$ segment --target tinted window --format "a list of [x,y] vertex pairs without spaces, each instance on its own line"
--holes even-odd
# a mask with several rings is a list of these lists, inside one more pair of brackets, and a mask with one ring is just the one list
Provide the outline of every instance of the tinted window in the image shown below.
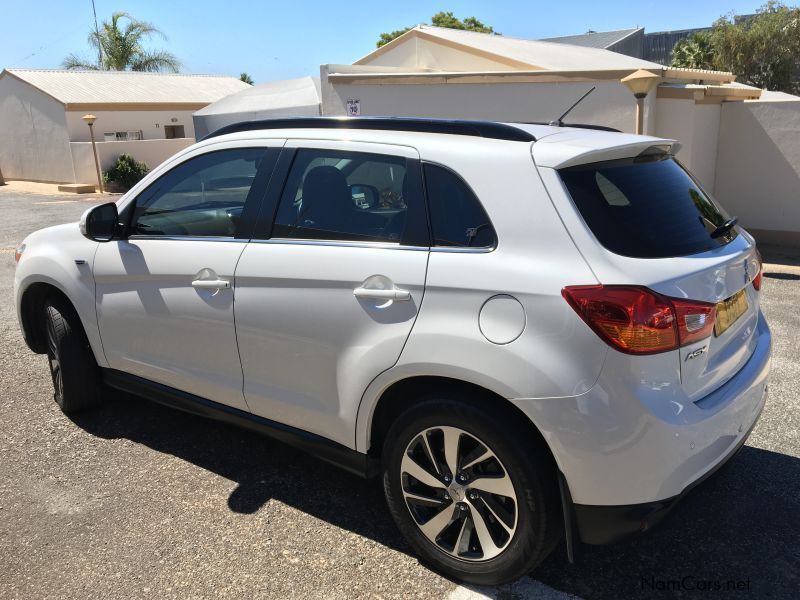
[[466,247],[483,248],[496,246],[496,237],[494,229],[486,213],[477,198],[461,178],[447,169],[427,163],[424,169],[432,233],[435,246]]
[[711,250],[727,243],[738,234],[733,228],[728,235],[712,238],[711,233],[730,218],[699,186],[671,156],[661,154],[578,166],[561,170],[560,174],[578,210],[600,243],[612,252],[622,255],[641,258],[659,258],[689,255]]
[[165,174],[150,186],[137,197],[131,227],[132,234],[144,235],[233,237],[255,177],[267,150],[263,149],[236,149],[215,152],[191,159]]
[[408,210],[407,173],[406,159],[392,156],[327,150],[298,150],[292,166],[279,205],[271,237],[282,238],[384,242],[399,242],[403,234]]

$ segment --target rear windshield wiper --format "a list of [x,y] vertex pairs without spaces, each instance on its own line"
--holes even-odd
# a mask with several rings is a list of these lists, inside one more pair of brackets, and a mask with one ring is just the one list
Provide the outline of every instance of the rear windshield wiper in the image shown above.
[[710,235],[711,239],[715,239],[724,235],[728,233],[738,222],[738,217],[734,216],[715,229]]

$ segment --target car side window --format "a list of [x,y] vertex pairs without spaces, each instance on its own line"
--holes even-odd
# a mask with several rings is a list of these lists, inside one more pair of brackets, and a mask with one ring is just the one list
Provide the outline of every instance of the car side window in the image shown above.
[[399,243],[405,229],[408,206],[407,160],[402,157],[366,153],[329,150],[302,149],[297,151],[280,200],[272,232],[272,238]]
[[131,221],[131,234],[153,236],[234,237],[243,209],[258,171],[267,152],[267,148],[247,148],[216,151],[193,158],[173,169],[154,182],[137,197]]
[[475,194],[460,177],[448,169],[434,164],[424,164],[425,184],[434,246],[477,248],[491,248],[497,244],[496,234],[490,220]]

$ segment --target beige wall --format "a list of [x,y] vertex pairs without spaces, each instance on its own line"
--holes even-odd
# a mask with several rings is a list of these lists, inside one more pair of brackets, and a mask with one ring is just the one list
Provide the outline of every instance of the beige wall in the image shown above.
[[714,194],[716,176],[717,148],[720,124],[720,104],[696,104],[692,99],[656,99],[655,126],[655,136],[679,140],[682,146],[677,155],[678,159],[691,170],[706,190]]
[[[722,104],[715,192],[716,196],[731,214],[738,216],[742,225],[756,231],[756,237],[763,241],[791,241],[800,245],[800,101],[749,101]],[[765,236],[758,234],[769,230]]]
[[[373,85],[333,84],[329,82],[323,68],[322,85],[323,115],[345,115],[346,99],[360,99],[362,115],[382,116],[416,116],[442,118],[488,119],[492,120],[530,122],[540,121],[547,122],[558,117],[593,84],[598,88],[564,120],[568,122],[601,124],[632,132],[635,125],[635,101],[629,90],[617,82],[570,83],[419,84]],[[645,128],[649,133],[655,127],[651,122],[653,101],[648,97],[645,114]]]
[[[193,110],[155,111],[99,111],[91,113],[98,117],[95,126],[95,138],[98,142],[102,141],[104,132],[125,131],[142,131],[144,140],[165,139],[164,125],[183,125],[185,134],[189,138],[194,138],[194,127],[192,118]],[[85,142],[90,140],[88,127],[81,117],[87,113],[84,111],[67,111],[66,116],[67,130],[72,142]],[[174,117],[177,122],[171,122]]]
[[[190,138],[185,139],[102,142],[96,144],[101,169],[106,172],[121,154],[129,154],[139,161],[145,162],[151,170],[179,151],[193,144],[194,140]],[[82,183],[96,183],[97,177],[90,142],[73,142],[69,144],[71,151],[71,158],[74,163],[75,175],[75,182]]]
[[19,179],[62,182],[74,180],[65,116],[63,105],[9,74],[0,78],[0,167],[6,179]]
[[412,70],[427,68],[444,71],[479,71],[483,70],[498,71],[511,70],[508,64],[472,53],[414,36],[405,42],[388,49],[365,64],[374,67],[380,66],[397,67],[408,67]]

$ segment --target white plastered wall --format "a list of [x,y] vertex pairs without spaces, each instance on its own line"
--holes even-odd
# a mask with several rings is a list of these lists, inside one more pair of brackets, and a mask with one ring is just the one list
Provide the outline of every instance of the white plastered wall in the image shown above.
[[656,100],[655,136],[679,140],[682,146],[676,157],[697,177],[704,189],[714,194],[715,189],[717,149],[720,127],[720,104],[697,104],[691,99],[670,99],[662,98]]
[[[97,118],[95,125],[95,139],[99,142],[104,140],[103,132],[130,131],[142,131],[144,140],[165,139],[164,125],[183,125],[186,138],[194,138],[194,126],[192,116],[193,110],[174,110],[170,111],[152,110],[120,110],[118,111],[91,111]],[[72,142],[86,142],[90,140],[88,127],[81,117],[86,114],[85,110],[66,112],[66,118],[67,130]]]
[[716,195],[731,214],[737,215],[744,226],[753,230],[759,241],[800,245],[800,99],[792,101],[752,101],[722,104],[716,180]]
[[5,75],[0,80],[0,167],[5,178],[57,182],[74,181],[74,177],[64,108],[62,104],[26,83],[10,75]]
[[[333,84],[328,81],[323,66],[322,77],[323,115],[340,116],[345,114],[347,99],[360,99],[361,114],[373,116],[414,116],[438,118],[455,118],[526,122],[548,122],[556,118],[594,84],[597,89],[566,118],[565,122],[607,125],[631,133],[635,125],[635,100],[629,90],[617,82],[602,81],[590,83],[579,82],[559,83],[473,83],[401,84]],[[649,97],[645,104],[645,131],[651,134],[654,127],[652,120],[653,101]]]
[[[152,170],[171,156],[194,143],[192,137],[175,139],[132,141],[101,142],[96,144],[100,166],[103,171],[107,171],[121,154],[129,154],[139,161],[143,162]],[[76,182],[85,183],[95,183],[97,179],[96,170],[90,142],[73,142],[69,144],[71,152],[71,160],[74,164]]]

